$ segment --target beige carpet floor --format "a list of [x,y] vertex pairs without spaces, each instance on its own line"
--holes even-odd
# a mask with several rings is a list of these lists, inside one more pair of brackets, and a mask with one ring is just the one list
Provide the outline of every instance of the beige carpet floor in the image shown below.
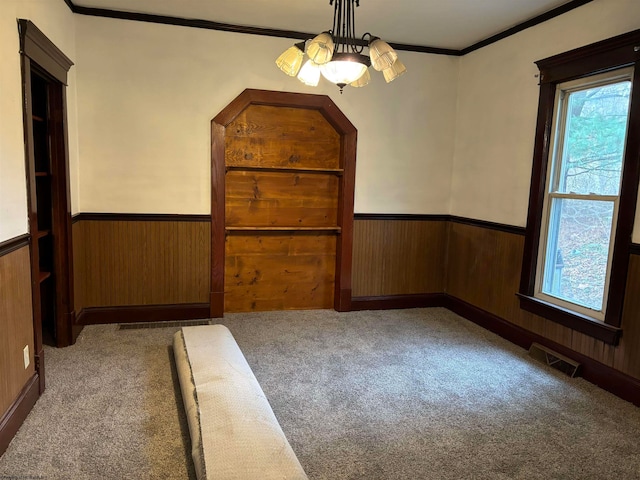
[[[332,311],[280,312],[228,315],[220,321],[230,328],[258,378],[287,437],[311,479],[640,479],[640,409],[580,379],[571,379],[530,359],[526,352],[444,309],[416,309],[399,311],[337,313]],[[189,442],[170,345],[174,328],[132,329],[120,330],[117,325],[86,327],[74,347],[46,350],[47,389],[0,461],[0,478],[77,479],[194,479]]]

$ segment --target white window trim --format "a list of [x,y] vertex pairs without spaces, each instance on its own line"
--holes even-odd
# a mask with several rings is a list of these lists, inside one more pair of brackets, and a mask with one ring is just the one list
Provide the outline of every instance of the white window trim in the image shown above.
[[[552,192],[551,185],[558,185],[561,168],[557,168],[557,162],[561,161],[564,145],[564,131],[561,136],[561,130],[565,125],[565,114],[568,102],[568,94],[578,91],[627,80],[633,83],[634,68],[630,67],[566,82],[557,85],[553,114],[552,135],[550,142],[549,156],[546,161],[548,165],[542,214],[542,223],[540,233],[540,240],[537,257],[534,297],[560,307],[600,321],[604,322],[608,299],[609,285],[611,274],[613,253],[615,245],[615,235],[617,226],[620,195],[604,195],[565,193]],[[606,273],[602,306],[600,310],[591,309],[547,294],[542,291],[543,278],[547,255],[548,231],[551,218],[549,210],[552,198],[603,201],[614,202],[613,213]],[[626,149],[627,138],[625,137],[624,145]],[[623,151],[622,158],[624,163],[625,152]],[[627,127],[626,136],[629,134]]]

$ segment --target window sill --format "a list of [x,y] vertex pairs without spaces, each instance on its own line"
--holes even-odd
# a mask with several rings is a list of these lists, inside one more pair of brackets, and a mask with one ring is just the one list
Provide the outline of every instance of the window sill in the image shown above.
[[613,326],[590,317],[562,308],[558,306],[531,296],[518,293],[517,295],[520,300],[520,306],[522,309],[587,335],[611,345],[617,345],[622,329]]

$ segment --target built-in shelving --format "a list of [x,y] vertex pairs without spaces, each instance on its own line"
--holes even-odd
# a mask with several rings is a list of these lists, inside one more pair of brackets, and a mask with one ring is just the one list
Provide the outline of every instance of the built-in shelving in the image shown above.
[[37,264],[37,271],[35,275],[38,281],[39,291],[40,312],[43,329],[47,331],[47,337],[55,337],[56,285],[56,279],[54,273],[54,238],[53,197],[51,147],[50,141],[51,133],[49,85],[49,81],[32,71],[31,78],[31,111],[33,139],[33,177],[32,184],[35,188],[35,197],[36,205],[35,220],[31,225],[33,238],[32,247],[32,255]]
[[309,227],[287,226],[270,227],[268,226],[228,226],[224,229],[228,232],[285,232],[289,231],[293,232],[297,231],[316,232],[331,232],[340,233],[341,228],[337,226],[327,226]]
[[344,172],[344,169],[318,168],[283,167],[269,166],[236,166],[228,165],[226,167],[226,171],[245,171],[268,172],[279,172],[298,173],[321,174],[328,174],[341,176]]

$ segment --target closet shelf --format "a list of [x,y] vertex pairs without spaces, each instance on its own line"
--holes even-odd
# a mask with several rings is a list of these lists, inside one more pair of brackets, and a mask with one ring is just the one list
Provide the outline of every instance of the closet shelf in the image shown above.
[[43,117],[35,115],[32,115],[32,119],[35,121],[39,122],[43,122],[45,121]]
[[340,176],[344,173],[344,169],[309,168],[281,167],[246,166],[228,166],[225,167],[226,171],[246,171],[279,172],[319,174],[330,174]]
[[48,236],[51,232],[50,230],[46,229],[44,230],[40,230],[36,232],[35,232],[34,236],[38,239]]
[[43,282],[47,279],[51,277],[51,272],[45,272],[41,271],[40,273],[39,271],[39,282],[41,283]]
[[293,232],[297,231],[310,232],[331,232],[340,233],[342,228],[337,226],[323,227],[305,227],[283,226],[285,227],[277,226],[272,227],[252,226],[228,226],[224,228],[228,232],[286,232],[290,231]]

